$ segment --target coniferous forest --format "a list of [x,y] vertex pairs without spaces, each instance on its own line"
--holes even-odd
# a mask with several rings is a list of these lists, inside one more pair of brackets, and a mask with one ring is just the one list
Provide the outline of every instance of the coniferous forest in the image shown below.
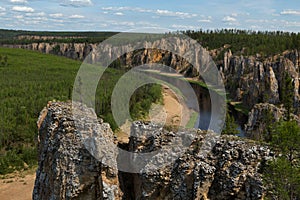
[[[0,175],[23,169],[25,165],[31,167],[37,165],[37,133],[36,122],[40,112],[48,101],[71,101],[74,81],[81,62],[54,55],[48,55],[27,50],[19,49],[0,48],[0,114]],[[266,124],[264,140],[260,142],[271,147],[273,151],[280,155],[280,158],[272,162],[262,164],[263,178],[269,188],[268,195],[271,197],[275,195],[281,199],[297,199],[300,195],[300,177],[299,164],[300,130],[299,126],[290,116],[293,111],[292,79],[287,74],[280,92],[280,101],[286,109],[287,117],[275,123],[271,114],[267,113],[264,122]],[[229,48],[235,56],[247,56],[260,54],[256,57],[265,58],[282,53],[288,50],[300,50],[300,34],[280,31],[272,32],[253,31],[228,29],[210,31],[198,30],[179,31],[175,33],[164,33],[167,34],[185,34],[194,39],[209,50],[220,49],[219,53],[215,60],[220,61],[224,58],[224,54]],[[41,32],[0,30],[0,44],[26,44],[44,42],[52,43],[56,42],[75,43],[98,43],[117,33],[113,32]],[[96,92],[96,114],[110,124],[113,130],[117,131],[118,127],[113,118],[111,110],[111,95],[115,85],[119,79],[127,71],[114,62],[105,72],[98,84],[102,86]],[[158,85],[146,85],[136,91],[131,99],[130,106],[131,115],[133,119],[146,119],[152,103],[162,101],[162,88]],[[227,112],[223,134],[239,134],[235,118]],[[35,38],[32,36],[52,36],[57,38],[47,39]],[[17,36],[29,36],[19,38]]]

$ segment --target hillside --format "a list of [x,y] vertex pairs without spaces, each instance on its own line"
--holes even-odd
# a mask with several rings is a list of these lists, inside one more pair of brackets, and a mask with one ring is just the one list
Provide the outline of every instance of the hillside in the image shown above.
[[0,174],[13,171],[7,167],[16,165],[17,169],[23,167],[23,161],[29,165],[36,164],[36,155],[35,140],[37,139],[36,120],[40,111],[48,100],[55,99],[67,100],[70,96],[69,91],[72,87],[76,73],[81,63],[65,58],[50,55],[46,55],[36,52],[17,49],[12,49],[0,48],[0,55],[5,55],[8,59],[8,65],[0,67],[0,72],[1,76],[0,83],[0,112],[2,115],[0,122],[0,133],[1,137],[0,142],[1,153],[0,162]]
[[53,42],[57,41],[62,42],[75,42],[73,41],[82,42],[100,42],[109,37],[115,34],[117,34],[117,32],[95,32],[91,31],[87,32],[71,32],[37,31],[30,31],[16,30],[12,30],[0,29],[0,44],[6,44],[29,43],[33,41],[34,40],[38,42],[39,41],[49,41]]
[[[81,63],[67,58],[52,55],[48,55],[37,52],[19,49],[14,49],[0,48],[0,55],[7,58],[7,64],[0,66],[0,86],[0,112],[2,116],[0,120],[0,174],[8,173],[19,169],[23,169],[25,164],[31,166],[36,164],[36,147],[37,133],[36,122],[40,111],[49,100],[54,100],[66,101],[71,99],[74,81]],[[104,87],[98,87],[96,93],[97,99],[96,106],[97,114],[110,124],[113,129],[117,128],[112,116],[110,109],[110,97],[115,84],[124,71],[108,68],[99,82]],[[152,103],[161,98],[161,91],[160,87],[153,85],[147,85],[136,91],[130,107],[134,119],[141,118],[146,115]]]

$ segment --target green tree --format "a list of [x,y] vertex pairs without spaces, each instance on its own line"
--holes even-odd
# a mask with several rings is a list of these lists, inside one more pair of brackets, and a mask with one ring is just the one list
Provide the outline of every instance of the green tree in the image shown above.
[[275,121],[275,119],[273,115],[271,110],[267,109],[269,110],[264,110],[263,116],[265,116],[262,121],[265,127],[263,131],[263,140],[267,142],[271,142],[272,140],[273,129]]
[[282,81],[281,92],[281,101],[286,109],[287,113],[287,119],[290,120],[290,115],[293,111],[293,102],[294,94],[293,87],[293,83],[292,79],[287,72],[285,72],[284,77]]
[[295,159],[300,158],[298,157],[300,150],[300,128],[296,121],[281,121],[275,126],[275,130],[273,135],[271,144],[285,155],[287,156],[288,160],[292,163],[293,163]]
[[225,125],[223,131],[222,129],[222,134],[231,135],[235,135],[239,133],[238,128],[237,130],[238,126],[239,125],[237,125],[233,116],[229,114],[229,113],[227,110],[225,121]]
[[300,198],[300,170],[299,166],[300,138],[300,128],[296,121],[279,121],[275,126],[274,133],[272,137],[271,145],[273,146],[275,151],[279,152],[283,155],[278,158],[267,163],[267,165],[264,170],[263,177],[265,184],[267,187],[267,196],[273,199],[276,197],[276,199],[281,199],[283,200],[288,199],[292,200]]
[[277,198],[275,199],[286,200],[290,200],[299,199],[300,195],[300,175],[299,177],[300,172],[299,168],[292,166],[288,160],[282,157],[283,158],[278,158],[278,159],[269,163],[265,170],[264,176],[264,180],[265,184],[268,188],[267,197],[274,199],[275,196]]

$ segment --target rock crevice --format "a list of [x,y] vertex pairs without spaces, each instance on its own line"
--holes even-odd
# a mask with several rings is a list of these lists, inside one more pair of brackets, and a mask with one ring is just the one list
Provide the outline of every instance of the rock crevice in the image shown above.
[[[133,174],[119,171],[112,166],[108,166],[86,149],[85,139],[81,136],[79,127],[75,126],[71,103],[58,103],[52,103],[41,112],[39,120],[39,163],[33,195],[33,200],[54,199],[154,199],[254,199],[261,199],[264,191],[261,175],[259,171],[262,163],[274,156],[268,147],[259,145],[252,141],[245,140],[232,136],[223,136],[217,140],[211,151],[204,155],[200,148],[207,134],[205,131],[196,130],[197,136],[182,154],[171,163],[162,168],[153,168],[149,165],[152,170],[148,170],[148,165],[138,173]],[[125,150],[132,152],[143,153],[148,152],[169,146],[172,139],[180,133],[166,131],[151,123],[137,122],[133,124],[134,131],[127,144],[119,145]],[[117,145],[113,134],[108,125],[100,120],[98,125],[90,127],[92,120],[87,116],[81,116],[81,124],[96,137],[93,141],[103,140]],[[143,139],[133,136],[141,136],[145,131],[152,136]],[[111,153],[108,158],[115,160],[119,166],[121,161]],[[156,160],[160,161],[163,155],[158,153]],[[95,147],[100,151],[102,147]],[[89,109],[83,106],[82,109]]]

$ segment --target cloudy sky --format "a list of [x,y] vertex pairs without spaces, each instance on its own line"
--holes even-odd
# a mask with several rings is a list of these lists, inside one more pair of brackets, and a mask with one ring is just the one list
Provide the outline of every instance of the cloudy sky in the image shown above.
[[296,32],[300,32],[300,0],[208,0],[204,1],[200,0],[171,0],[167,1],[155,0],[46,0],[0,0],[0,28],[11,29],[40,30],[65,30],[69,31],[73,30],[104,31],[135,31],[162,32],[189,29],[213,29],[230,28],[260,30],[278,30]]

